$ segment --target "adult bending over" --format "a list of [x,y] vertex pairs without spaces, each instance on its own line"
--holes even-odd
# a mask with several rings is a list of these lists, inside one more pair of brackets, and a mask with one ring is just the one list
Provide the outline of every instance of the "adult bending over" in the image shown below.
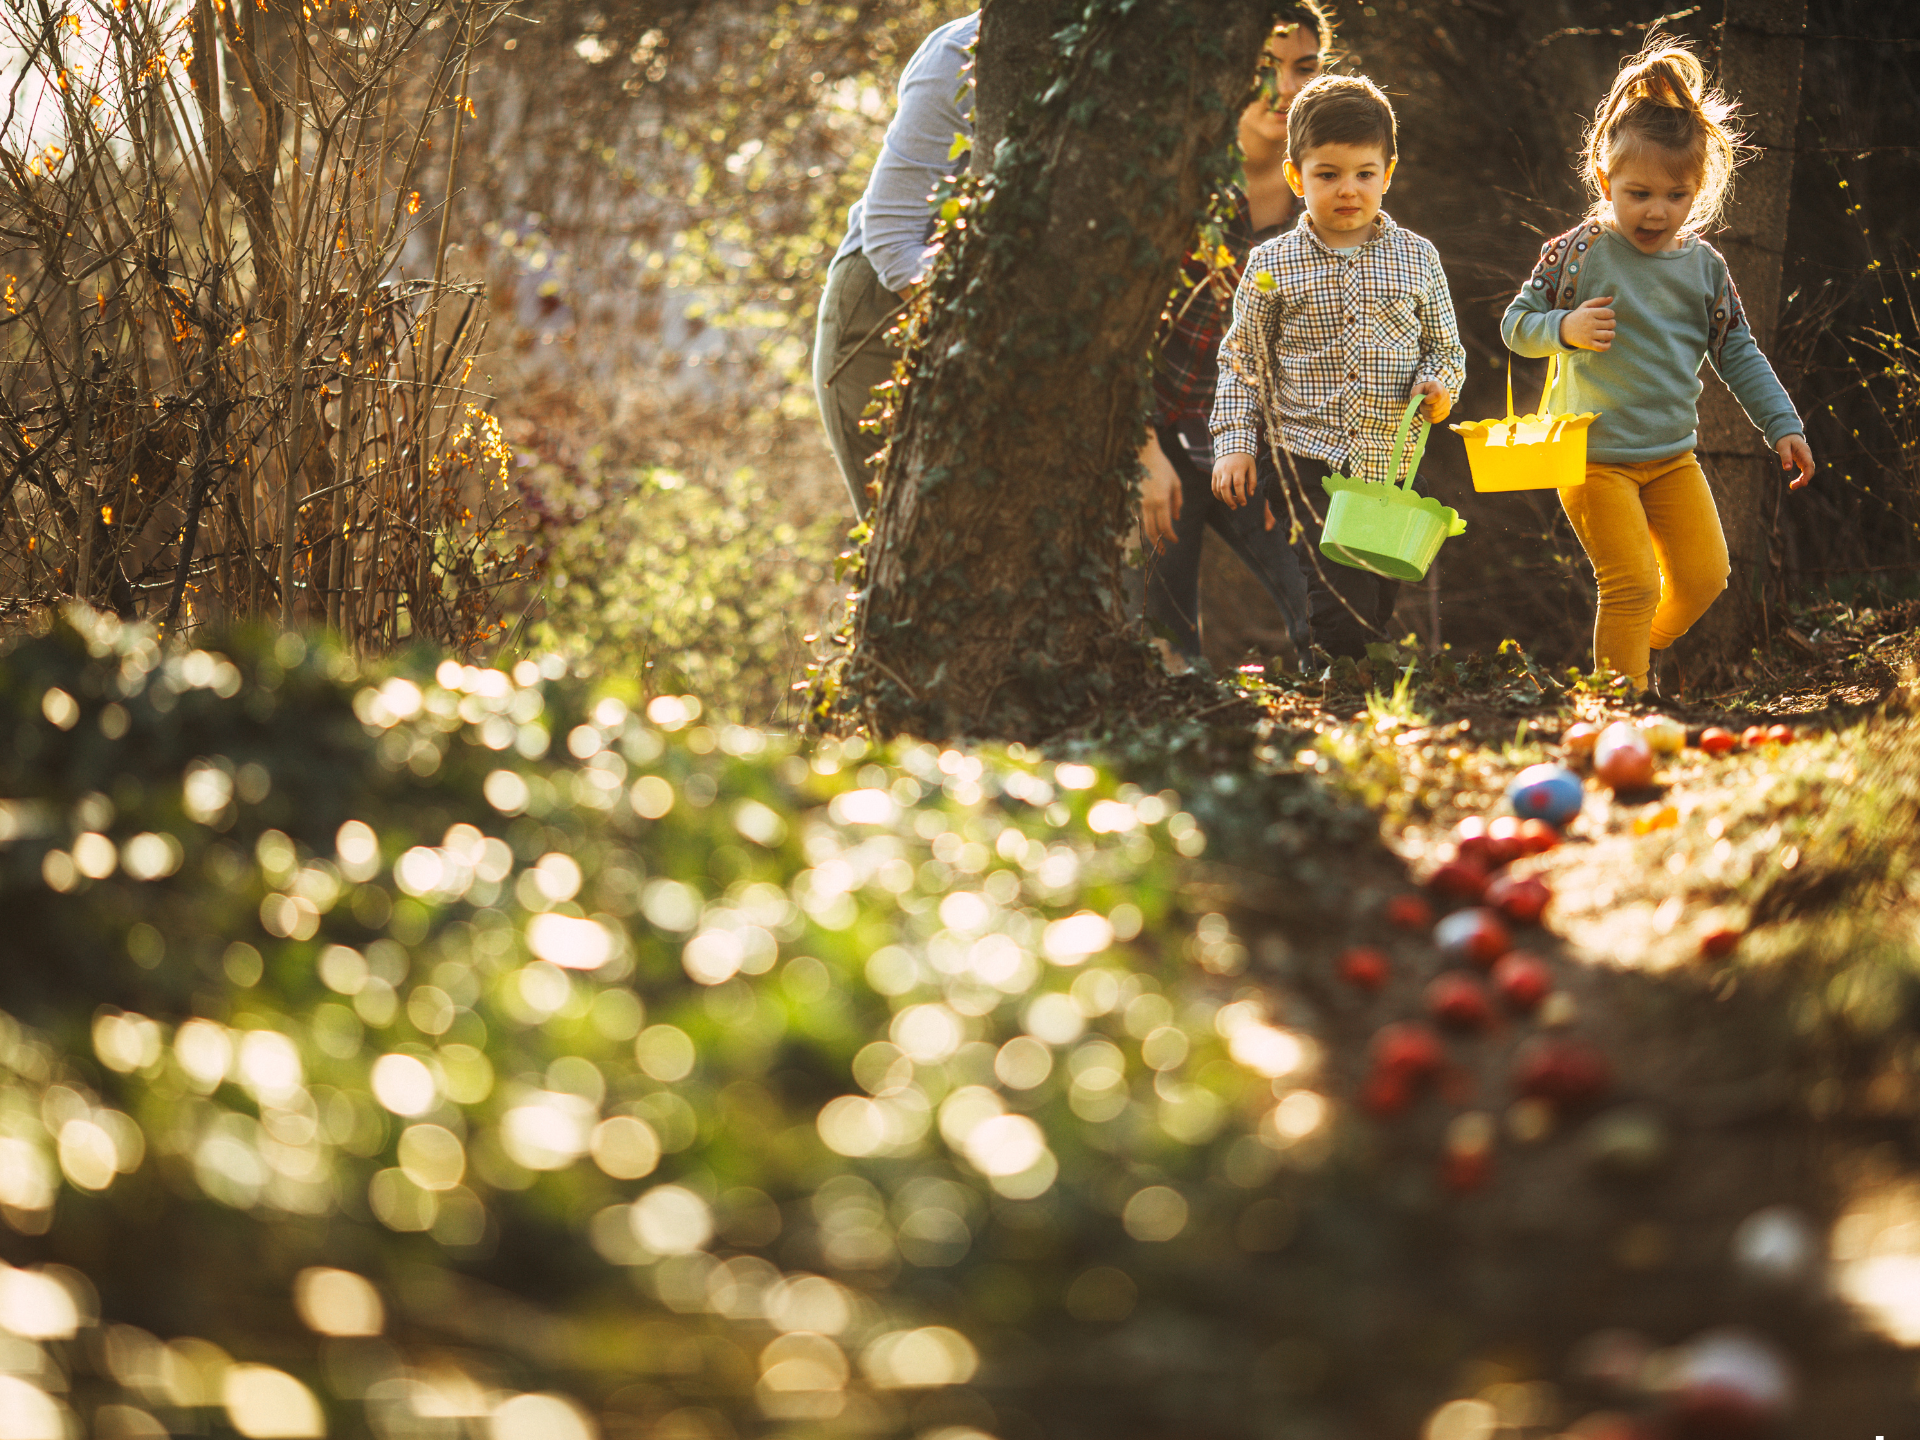
[[816,395],[833,452],[858,517],[866,518],[871,460],[884,438],[859,429],[874,387],[889,378],[900,352],[886,335],[903,306],[905,292],[923,278],[937,249],[931,242],[936,220],[929,196],[940,179],[967,160],[952,158],[956,135],[972,139],[973,91],[969,61],[980,29],[978,10],[933,31],[910,58],[898,86],[898,105],[862,198],[850,207],[847,231],[831,263],[819,311],[812,364]]

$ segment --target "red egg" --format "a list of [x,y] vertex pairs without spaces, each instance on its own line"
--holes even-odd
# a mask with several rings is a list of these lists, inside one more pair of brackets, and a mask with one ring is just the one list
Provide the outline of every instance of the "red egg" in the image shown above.
[[1763,727],[1754,724],[1742,732],[1741,743],[1748,748],[1757,748],[1767,743],[1769,738],[1767,730]]
[[1784,724],[1775,724],[1767,729],[1767,737],[1770,742],[1782,744],[1791,743],[1796,737],[1792,728]]
[[1442,1186],[1453,1193],[1469,1193],[1483,1188],[1491,1177],[1493,1156],[1489,1148],[1464,1151],[1449,1151],[1441,1157],[1440,1168]]
[[1714,1382],[1686,1387],[1673,1397],[1670,1431],[1675,1440],[1761,1440],[1776,1433],[1776,1412],[1757,1403],[1737,1387]]
[[1337,960],[1337,970],[1342,979],[1358,988],[1369,991],[1377,991],[1384,984],[1389,972],[1388,956],[1378,948],[1369,946],[1352,946],[1343,951]]
[[1654,767],[1653,751],[1643,731],[1631,724],[1616,722],[1602,731],[1594,750],[1594,772],[1599,779],[1616,790],[1644,788],[1652,779]]
[[1701,937],[1700,952],[1704,959],[1721,959],[1731,954],[1738,944],[1741,937],[1741,931],[1735,928],[1723,926],[1708,931]]
[[1502,875],[1490,882],[1484,896],[1485,902],[1518,924],[1537,924],[1552,894],[1544,882],[1535,877]]
[[1383,1069],[1374,1069],[1368,1076],[1360,1092],[1360,1104],[1371,1113],[1382,1118],[1389,1118],[1402,1112],[1413,1099],[1414,1085],[1405,1075]]
[[1492,848],[1489,838],[1489,826],[1486,820],[1478,816],[1468,816],[1460,821],[1454,829],[1453,838],[1457,857],[1489,869],[1493,867]]
[[1503,1001],[1511,1008],[1522,1013],[1532,1013],[1553,989],[1552,972],[1544,962],[1530,953],[1515,951],[1502,957],[1493,967],[1492,980]]
[[1539,818],[1530,818],[1520,822],[1519,833],[1528,853],[1537,854],[1554,849],[1561,841],[1560,833],[1554,826]]
[[1578,1107],[1593,1104],[1603,1097],[1611,1085],[1611,1067],[1604,1054],[1590,1043],[1568,1036],[1538,1036],[1523,1044],[1516,1053],[1511,1071],[1514,1088],[1522,1095],[1542,1099],[1563,1107]]
[[1397,1078],[1406,1083],[1418,1083],[1431,1078],[1445,1062],[1445,1052],[1438,1037],[1430,1027],[1417,1021],[1399,1021],[1383,1026],[1373,1037],[1370,1046],[1376,1073]]
[[1514,816],[1499,816],[1489,823],[1486,832],[1488,848],[1492,867],[1497,868],[1530,852],[1524,829],[1528,823],[1544,823],[1523,821]]
[[1478,900],[1484,893],[1487,882],[1487,872],[1484,866],[1466,856],[1459,856],[1440,864],[1428,878],[1428,886],[1434,893],[1447,899],[1469,901]]
[[1740,742],[1730,731],[1718,726],[1709,726],[1701,732],[1698,745],[1703,752],[1712,755],[1721,755],[1731,750]]
[[1753,1440],[1779,1433],[1778,1426],[1792,1407],[1796,1385],[1792,1369],[1783,1355],[1762,1338],[1734,1328],[1698,1335],[1684,1347],[1673,1378],[1669,1401],[1670,1432],[1679,1440]]
[[1577,1440],[1654,1440],[1654,1432],[1646,1421],[1628,1415],[1609,1412],[1594,1412],[1584,1417],[1568,1430],[1567,1434]]
[[1406,893],[1394,896],[1386,903],[1385,916],[1389,924],[1398,928],[1423,933],[1434,924],[1434,912],[1430,903],[1423,897],[1417,894]]
[[1578,722],[1568,727],[1561,737],[1562,748],[1569,758],[1584,760],[1591,756],[1601,728],[1589,722]]
[[1425,992],[1428,1010],[1439,1023],[1457,1029],[1483,1029],[1492,1022],[1493,1012],[1485,986],[1477,977],[1460,971],[1442,973],[1430,982]]
[[1470,962],[1485,969],[1512,947],[1510,934],[1495,912],[1480,907],[1456,912],[1442,919],[1434,928],[1434,939],[1444,958],[1454,962]]

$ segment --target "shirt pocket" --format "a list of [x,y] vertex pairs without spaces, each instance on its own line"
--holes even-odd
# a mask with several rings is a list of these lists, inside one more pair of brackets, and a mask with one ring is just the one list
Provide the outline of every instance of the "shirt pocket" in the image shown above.
[[1387,296],[1374,307],[1372,327],[1378,343],[1383,350],[1402,355],[1417,355],[1420,346],[1421,324],[1415,297],[1409,294]]

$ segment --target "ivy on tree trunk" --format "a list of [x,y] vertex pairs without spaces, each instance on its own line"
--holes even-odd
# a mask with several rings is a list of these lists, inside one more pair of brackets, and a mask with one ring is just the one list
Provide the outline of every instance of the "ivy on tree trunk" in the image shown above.
[[[1226,175],[1234,126],[1274,13],[1273,0],[1093,0],[1052,42],[1058,49],[1007,122],[986,115],[990,132],[1005,135],[961,192],[946,241],[952,255],[935,270],[902,378],[840,699],[872,731],[1034,737],[1086,718],[1149,676],[1150,651],[1126,635],[1121,546],[1131,524],[1147,391],[1146,355],[1154,326],[1213,189]],[[987,0],[978,70],[1029,69],[1024,55],[1002,51],[1023,29],[1006,8],[1033,10],[1036,0]]]

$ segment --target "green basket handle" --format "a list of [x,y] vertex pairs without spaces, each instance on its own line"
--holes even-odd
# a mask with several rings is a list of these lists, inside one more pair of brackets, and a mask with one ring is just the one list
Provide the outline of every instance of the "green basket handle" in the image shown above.
[[[1549,363],[1537,414],[1547,416],[1550,397],[1560,376],[1561,355],[1557,351],[1549,356]],[[1512,380],[1512,352],[1508,358],[1506,395],[1507,405],[1506,413],[1509,417],[1517,415],[1514,406]]]
[[1406,456],[1404,481],[1400,479],[1403,455],[1413,420],[1427,399],[1426,395],[1416,395],[1410,401],[1396,432],[1387,479],[1389,486],[1398,485],[1411,492],[1411,485],[1423,456],[1431,430],[1431,425],[1423,420],[1410,454]]

